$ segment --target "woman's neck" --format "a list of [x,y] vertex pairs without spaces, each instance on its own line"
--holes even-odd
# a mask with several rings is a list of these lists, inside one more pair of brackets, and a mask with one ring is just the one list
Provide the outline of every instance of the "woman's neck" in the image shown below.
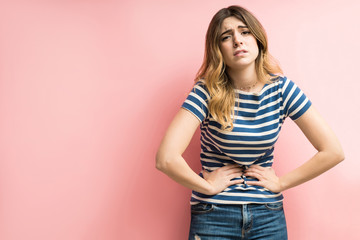
[[231,69],[227,70],[227,74],[228,74],[232,82],[235,89],[241,89],[252,85],[258,81],[257,75],[255,70],[251,68],[247,68],[239,70],[237,69],[235,70]]

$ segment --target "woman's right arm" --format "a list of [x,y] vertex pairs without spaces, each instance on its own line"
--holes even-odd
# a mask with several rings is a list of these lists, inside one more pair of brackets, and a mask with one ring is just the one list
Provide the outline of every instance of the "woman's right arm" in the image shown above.
[[242,183],[243,180],[230,180],[234,178],[242,175],[242,170],[236,165],[228,165],[211,172],[203,171],[204,178],[201,177],[191,169],[182,156],[183,153],[189,144],[196,130],[199,127],[200,121],[191,113],[181,107],[168,128],[156,155],[156,168],[161,171],[180,184],[186,187],[201,193],[209,195],[213,195],[222,191],[230,185]]

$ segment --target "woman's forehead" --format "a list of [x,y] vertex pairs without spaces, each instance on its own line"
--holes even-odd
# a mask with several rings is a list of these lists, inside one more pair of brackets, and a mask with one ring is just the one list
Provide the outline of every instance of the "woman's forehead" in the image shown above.
[[231,16],[232,17],[225,18],[222,23],[221,28],[222,31],[225,31],[231,29],[242,27],[247,27],[245,23],[242,22],[242,21],[235,17]]

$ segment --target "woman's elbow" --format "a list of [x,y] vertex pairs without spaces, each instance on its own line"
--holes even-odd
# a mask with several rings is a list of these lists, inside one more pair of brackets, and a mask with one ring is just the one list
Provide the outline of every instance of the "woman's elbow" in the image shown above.
[[173,151],[166,150],[162,149],[159,149],[156,155],[156,163],[155,167],[160,171],[166,174],[173,171],[176,166],[181,155],[178,154]]
[[345,155],[342,149],[341,149],[337,152],[336,157],[339,163],[343,161],[345,159]]
[[159,149],[156,155],[156,163],[155,167],[160,171],[165,172],[167,168],[168,164],[168,159],[169,159],[166,153],[163,153],[165,152]]
[[160,151],[159,150],[156,154],[155,161],[156,159],[156,163],[155,165],[156,169],[162,171],[162,170],[164,167],[164,161],[161,155]]
[[335,150],[331,151],[331,153],[335,162],[338,163],[342,162],[345,158],[345,155],[341,147]]

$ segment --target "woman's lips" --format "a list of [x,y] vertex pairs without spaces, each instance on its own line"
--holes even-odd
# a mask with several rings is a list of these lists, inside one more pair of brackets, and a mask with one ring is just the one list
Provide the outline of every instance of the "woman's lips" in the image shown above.
[[245,50],[238,50],[234,52],[234,56],[241,56],[247,53],[247,51]]

